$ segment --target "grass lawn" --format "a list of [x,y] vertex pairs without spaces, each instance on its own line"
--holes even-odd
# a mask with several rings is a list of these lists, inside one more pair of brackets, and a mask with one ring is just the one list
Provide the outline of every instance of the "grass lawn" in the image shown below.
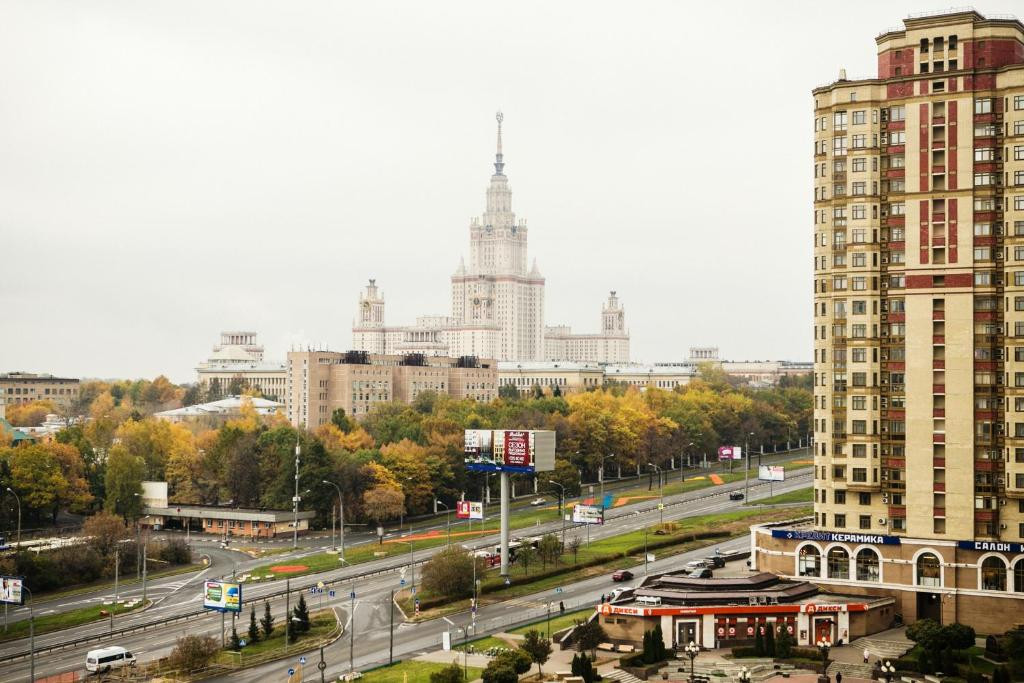
[[[113,606],[93,605],[61,613],[39,616],[34,619],[34,631],[36,635],[73,627],[96,621],[109,619],[109,616],[100,616],[100,610],[111,610]],[[29,629],[29,620],[25,619],[10,623],[6,633],[0,633],[0,641],[27,637]],[[140,603],[131,608],[127,608],[122,605],[116,605],[114,626],[117,627],[117,615],[124,614],[142,609],[142,604]]]
[[[607,561],[560,574],[539,576],[534,580],[507,587],[503,587],[503,579],[494,572],[488,572],[484,578],[479,603],[485,605],[554,588],[619,569],[643,564],[642,552],[645,534],[642,529],[592,542],[589,548],[584,544],[580,548],[575,563],[571,554],[563,554],[561,562],[565,564],[584,563],[606,557]],[[712,544],[709,540],[692,540],[692,534],[712,529],[723,532],[731,537],[747,534],[751,524],[782,520],[798,515],[809,514],[811,507],[803,508],[766,509],[750,508],[680,520],[665,525],[669,532],[663,536],[648,532],[648,542],[653,543],[678,538],[678,543],[651,550],[659,559]],[[427,609],[422,609],[418,620],[426,620],[469,608],[469,599],[450,602]],[[409,591],[405,590],[396,596],[405,614],[413,614],[414,608]],[[512,563],[509,576],[513,579],[530,576],[520,563]],[[529,571],[539,575],[544,569],[539,561],[529,565]],[[418,594],[421,599],[428,600],[434,596],[421,588]]]
[[808,487],[776,495],[768,498],[745,502],[746,505],[751,506],[774,504],[796,503],[813,502],[813,487]]
[[[337,619],[333,609],[310,613],[310,631],[304,634],[288,646],[289,651],[294,653],[327,636],[338,628]],[[283,624],[277,624],[271,638],[248,644],[241,650],[242,665],[248,664],[251,659],[259,657],[260,661],[269,661],[277,657],[270,656],[276,651],[282,659],[285,655],[285,630]],[[225,664],[239,664],[239,655],[232,652],[223,651],[217,655],[215,662]],[[239,628],[239,637],[248,640],[248,624],[246,620],[244,632]],[[243,624],[239,619],[238,626]]]
[[[87,584],[82,584],[65,589],[39,594],[38,598],[40,605],[44,602],[58,600],[88,592],[109,588],[112,592],[114,583],[112,579],[104,579]],[[147,579],[148,583],[160,578],[196,571],[205,568],[204,563],[192,563],[158,571],[147,571]],[[125,586],[141,584],[141,579],[121,577],[120,586]]]
[[[514,648],[518,646],[493,636],[487,636],[474,640],[470,640],[469,644],[474,652],[480,652],[495,647]],[[452,648],[462,651],[464,645],[460,643]]]
[[[585,609],[557,616],[553,616],[550,622],[551,634],[573,625],[578,621],[588,618],[595,611],[592,609]],[[514,634],[524,635],[528,630],[538,630],[545,634],[547,627],[547,621],[545,620],[513,629],[507,632]]]
[[[449,665],[440,663],[408,660],[392,665],[372,670],[359,679],[363,683],[402,683],[406,681],[410,683],[429,682],[430,674],[439,671]],[[482,674],[482,668],[468,667],[468,681],[479,679]],[[453,654],[453,661],[457,659]]]

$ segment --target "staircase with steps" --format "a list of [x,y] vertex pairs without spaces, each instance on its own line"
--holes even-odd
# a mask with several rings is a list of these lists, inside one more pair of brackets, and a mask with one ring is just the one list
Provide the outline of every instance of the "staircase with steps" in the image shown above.
[[617,681],[620,683],[643,683],[642,680],[623,670],[619,669],[614,669],[612,670],[601,674],[602,678],[606,680],[612,680]]
[[872,678],[873,664],[854,663],[831,661],[827,670],[828,675],[834,678],[837,673],[842,673],[844,678],[853,678],[866,679],[870,680]]
[[904,637],[900,638],[886,639],[875,637],[861,637],[849,644],[855,651],[860,652],[866,649],[870,654],[882,659],[895,659],[900,657],[912,648],[914,643],[908,640]]
[[[750,674],[750,680],[755,683],[768,679],[782,672],[787,672],[791,674],[803,672],[788,664],[775,664],[771,658],[745,658],[733,660],[719,660],[703,663],[699,657],[694,663],[694,673],[698,676],[706,676],[712,681],[720,680],[733,681],[737,680],[742,669],[746,668]],[[689,660],[672,660],[661,672],[668,671],[671,675],[678,674],[689,678],[690,666]]]

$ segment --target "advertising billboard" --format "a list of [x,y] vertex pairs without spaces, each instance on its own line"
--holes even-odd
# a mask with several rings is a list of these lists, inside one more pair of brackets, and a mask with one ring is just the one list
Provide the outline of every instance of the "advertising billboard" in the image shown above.
[[736,460],[742,460],[742,446],[721,446],[718,450],[719,461]]
[[471,501],[456,501],[456,516],[458,519],[483,520],[483,503]]
[[540,471],[550,471],[554,469],[555,442],[555,432],[546,430],[466,430],[464,441],[464,457],[467,468],[472,471],[496,472],[501,471],[524,473],[532,473]]
[[241,612],[241,587],[240,583],[211,580],[204,583],[204,608],[225,612],[228,611]]
[[0,603],[21,605],[23,602],[23,577],[2,576],[0,579]]
[[582,505],[576,505],[573,509],[572,521],[575,523],[590,524],[603,524],[604,520],[604,508],[600,506]]
[[758,479],[762,481],[785,481],[785,469],[781,466],[760,465],[758,473]]

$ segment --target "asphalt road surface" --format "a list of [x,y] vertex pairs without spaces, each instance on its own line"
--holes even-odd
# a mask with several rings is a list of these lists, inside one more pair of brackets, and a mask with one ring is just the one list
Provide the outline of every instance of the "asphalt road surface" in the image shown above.
[[[349,648],[357,669],[389,661],[390,592],[399,588],[401,570],[408,565],[408,556],[396,556],[292,580],[293,601],[298,592],[322,580],[336,591],[333,599],[323,594],[323,606],[336,609],[342,622],[347,625],[352,604],[355,609],[355,639],[351,640],[351,632],[326,650],[327,674],[334,677],[349,670]],[[218,549],[214,543],[195,542],[196,552],[210,555],[212,565],[201,573],[152,581],[148,593],[159,602],[143,612],[116,618],[115,628],[168,619],[202,609],[200,583],[205,579],[267,563],[267,558],[254,560],[240,553]],[[83,669],[86,651],[114,643],[131,649],[142,662],[169,654],[177,638],[186,634],[220,634],[221,615],[214,613],[154,626],[150,629],[62,651],[42,652],[36,656],[36,677]],[[599,596],[612,588],[610,577],[604,576],[565,585],[560,593],[548,591],[483,607],[477,615],[475,633],[470,627],[470,638],[496,632],[544,616],[549,601],[564,602],[567,611],[595,604]],[[405,624],[401,613],[395,610],[394,659],[439,648],[442,632],[450,627],[459,642],[464,633],[455,629],[470,626],[472,619],[468,612],[449,616],[456,628],[439,619],[413,625]],[[737,509],[743,501],[729,501],[728,492],[743,489],[743,481],[665,497],[665,521]],[[609,511],[604,525],[590,529],[592,541],[658,523],[661,514],[654,499]],[[223,680],[242,681],[284,680],[300,654],[307,655],[306,673],[310,680],[318,678],[311,653],[294,653],[292,658],[232,674]],[[105,621],[36,637],[37,649],[91,635],[105,634],[109,626]],[[0,662],[4,681],[28,681],[29,658]],[[263,603],[262,596],[283,589],[282,580],[244,586],[243,601]],[[789,471],[787,482],[774,484],[775,495],[811,485],[811,470]],[[661,571],[709,553],[708,547],[653,563],[648,571]],[[0,657],[29,650],[27,638],[0,645]],[[560,531],[560,520],[518,531],[530,535]],[[322,548],[301,548],[296,553],[274,556],[274,561],[286,562],[308,554],[322,552]],[[751,481],[750,500],[769,496],[769,485]],[[497,544],[497,534],[464,544],[475,548]],[[743,537],[719,545],[725,550],[747,547],[749,540]],[[140,585],[121,592],[124,598],[141,597]],[[248,628],[247,608],[240,616],[239,634]],[[565,534],[586,536],[586,528],[570,527]],[[427,559],[437,548],[417,553],[417,562]],[[271,602],[275,612],[281,612],[283,597]],[[319,608],[319,600],[306,595],[311,609]],[[369,577],[358,576],[383,569],[385,573]],[[40,602],[36,608],[42,612],[46,603]],[[225,623],[230,634],[230,617]],[[257,618],[263,607],[257,604]]]

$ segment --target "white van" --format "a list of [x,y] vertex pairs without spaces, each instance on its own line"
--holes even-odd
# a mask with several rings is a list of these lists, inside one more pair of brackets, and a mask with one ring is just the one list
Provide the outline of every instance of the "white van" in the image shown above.
[[112,646],[101,649],[92,650],[87,653],[86,670],[90,672],[106,672],[119,668],[135,666],[136,662],[135,656],[125,648],[117,646]]
[[640,605],[651,606],[657,606],[661,605],[661,598],[656,596],[638,596],[635,600],[636,603]]

